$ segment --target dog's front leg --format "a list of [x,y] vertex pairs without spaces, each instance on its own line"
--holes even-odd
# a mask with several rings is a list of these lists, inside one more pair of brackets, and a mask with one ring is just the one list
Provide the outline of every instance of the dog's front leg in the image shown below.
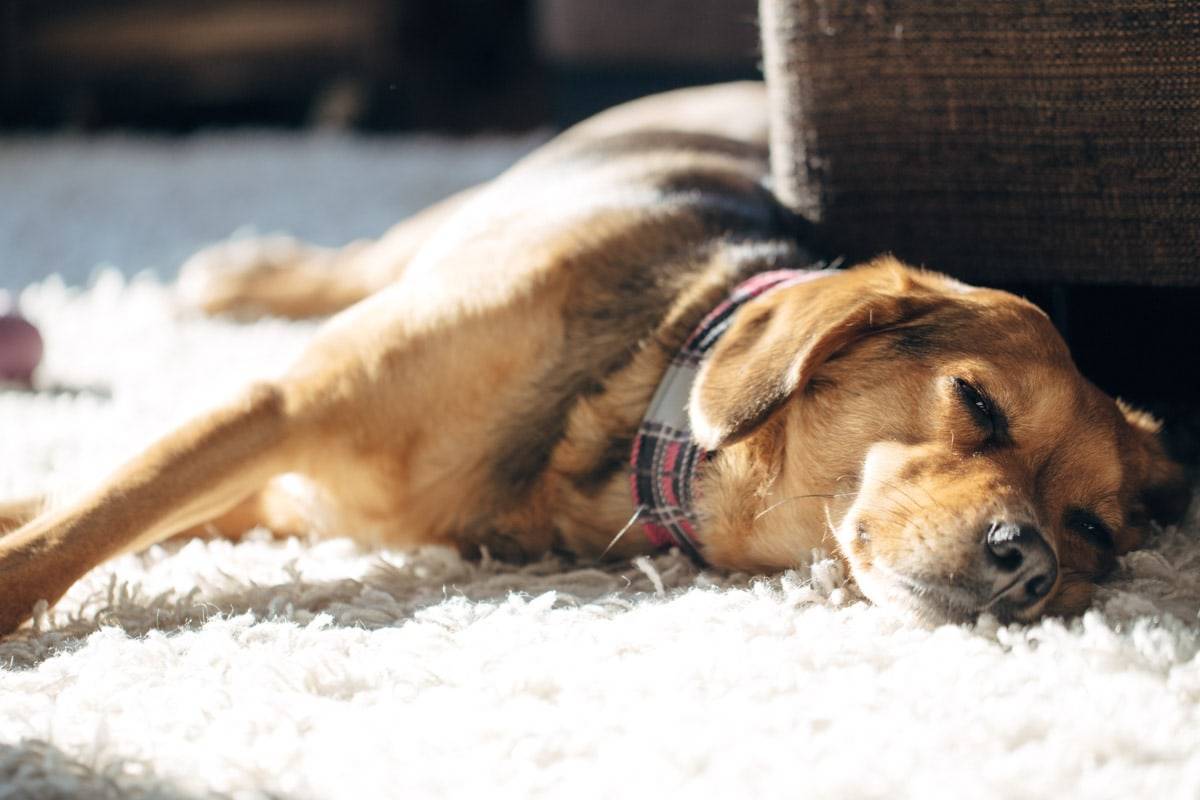
[[7,633],[29,618],[37,600],[53,602],[90,569],[121,552],[141,549],[222,513],[260,488],[273,476],[287,469],[306,441],[299,417],[291,406],[285,386],[262,383],[249,389],[233,402],[180,428],[131,461],[91,494],[59,510],[47,512],[0,539],[0,633]]

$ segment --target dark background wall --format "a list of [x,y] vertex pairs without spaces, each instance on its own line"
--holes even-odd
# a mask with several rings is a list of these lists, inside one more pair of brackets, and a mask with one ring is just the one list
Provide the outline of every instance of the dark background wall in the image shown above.
[[756,0],[242,0],[0,0],[0,128],[133,128],[180,132],[217,125],[296,126],[319,124],[370,130],[517,130],[572,122],[610,104],[665,88],[757,75]]

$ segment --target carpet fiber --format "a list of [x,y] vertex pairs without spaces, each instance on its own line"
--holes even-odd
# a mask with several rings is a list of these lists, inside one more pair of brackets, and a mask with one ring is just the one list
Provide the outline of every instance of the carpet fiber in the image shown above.
[[[1030,626],[913,627],[863,602],[832,560],[815,553],[813,564],[767,578],[699,572],[675,554],[599,568],[548,561],[524,568],[465,562],[445,550],[371,552],[344,541],[172,542],[100,567],[29,628],[0,641],[0,797],[584,797],[643,796],[876,797],[1197,797],[1200,793],[1200,528],[1194,514],[1188,525],[1158,533],[1150,549],[1128,556],[1085,617]],[[42,326],[48,347],[37,392],[0,391],[0,496],[77,492],[167,428],[230,394],[246,379],[280,370],[311,335],[312,325],[267,320],[251,325],[181,316],[159,281],[103,271],[82,291],[47,278],[20,293],[21,310]],[[378,173],[428,171],[424,192],[434,194],[514,157],[525,145],[283,140],[215,136],[181,143],[0,142],[0,176],[21,173],[23,186],[0,180],[0,266],[11,285],[17,269],[60,247],[66,225],[72,254],[121,236],[63,197],[101,197],[103,184],[157,157],[159,165],[95,215],[137,217],[128,234],[147,243],[140,256],[169,276],[173,249],[211,235],[230,184],[251,165],[278,178],[252,192],[291,229],[325,225],[326,238],[354,236],[373,195],[336,198],[325,209],[304,191],[304,158],[332,159],[376,189],[389,185]],[[151,202],[171,180],[190,188],[178,204]],[[161,249],[145,232],[161,224],[177,232]]]

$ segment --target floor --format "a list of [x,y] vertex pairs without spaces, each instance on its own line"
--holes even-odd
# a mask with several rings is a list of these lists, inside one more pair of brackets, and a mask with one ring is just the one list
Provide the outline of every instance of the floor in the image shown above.
[[101,137],[0,138],[0,290],[15,291],[50,274],[59,274],[69,285],[85,285],[98,265],[113,267],[129,277],[145,270],[169,280],[186,257],[205,244],[237,233],[286,231],[327,245],[378,235],[398,220],[462,188],[491,178],[546,137],[542,134],[492,139],[368,138],[335,134],[310,136],[269,133],[227,135],[212,133],[183,138]]

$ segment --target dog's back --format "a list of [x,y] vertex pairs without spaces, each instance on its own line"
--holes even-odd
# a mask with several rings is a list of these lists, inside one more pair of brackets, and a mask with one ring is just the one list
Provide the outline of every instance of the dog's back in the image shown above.
[[[354,475],[381,475],[377,486],[358,476],[351,487],[333,475],[332,496],[361,496],[358,506],[378,510],[379,526],[357,518],[338,526],[384,531],[417,531],[515,558],[557,547],[595,555],[633,513],[623,469],[636,428],[669,359],[698,320],[739,280],[768,268],[805,266],[813,259],[790,237],[790,220],[763,184],[767,170],[762,89],[755,83],[668,94],[666,103],[635,103],[604,114],[568,132],[472,196],[444,220],[404,266],[394,283],[332,322],[341,335],[325,338],[319,348],[335,346],[366,362],[380,407],[364,419],[388,419],[387,405],[403,404],[430,435],[364,428],[356,439],[380,444],[364,457],[374,463],[404,452],[404,472],[421,475],[418,487],[393,480],[400,470],[354,470]],[[614,552],[642,547],[636,534]],[[403,358],[404,369],[378,366]]]

